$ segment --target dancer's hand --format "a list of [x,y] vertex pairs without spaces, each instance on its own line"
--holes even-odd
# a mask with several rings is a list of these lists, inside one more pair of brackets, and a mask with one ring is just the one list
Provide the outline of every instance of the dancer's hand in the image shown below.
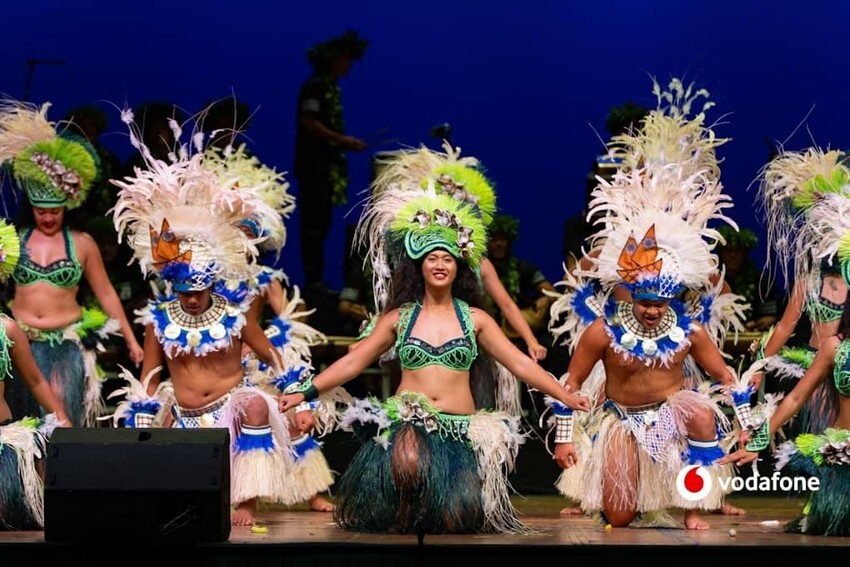
[[545,347],[535,340],[528,343],[527,346],[530,357],[534,360],[537,361],[545,359],[547,355],[547,348]]
[[743,448],[725,456],[717,461],[717,464],[733,464],[740,466],[755,461],[758,456],[758,452],[749,451]]
[[309,433],[315,426],[315,420],[311,411],[305,410],[296,413],[294,417],[295,426],[298,428],[301,433]]
[[573,443],[557,443],[555,446],[555,450],[553,458],[560,467],[564,469],[567,469],[579,463],[578,456],[575,447]]
[[565,395],[558,401],[560,401],[574,410],[586,411],[590,411],[591,407],[590,400],[580,392],[574,394],[569,392],[571,386],[564,385]]
[[289,394],[283,394],[279,396],[278,403],[279,411],[283,413],[296,406],[305,400],[304,394],[300,392]]
[[144,350],[137,342],[133,341],[132,343],[128,345],[129,349],[129,356],[131,360],[137,367],[143,362],[144,356]]

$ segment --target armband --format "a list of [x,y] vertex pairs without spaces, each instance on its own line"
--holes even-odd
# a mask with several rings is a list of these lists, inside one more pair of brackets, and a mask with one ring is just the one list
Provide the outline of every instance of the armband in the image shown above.
[[753,393],[753,387],[748,385],[744,388],[731,391],[734,412],[737,419],[742,428],[746,430],[752,430],[756,428],[754,422],[750,403],[750,399]]
[[556,415],[555,420],[555,432],[554,443],[571,443],[573,439],[572,439],[574,419],[572,414],[568,415]]
[[318,398],[319,394],[318,389],[314,385],[310,384],[306,389],[300,391],[304,396],[304,402],[308,402]]

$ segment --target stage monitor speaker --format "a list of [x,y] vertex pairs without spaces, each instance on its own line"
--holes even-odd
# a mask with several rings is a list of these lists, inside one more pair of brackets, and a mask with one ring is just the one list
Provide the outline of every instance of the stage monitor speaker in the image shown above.
[[223,542],[230,536],[230,437],[228,429],[204,429],[56,428],[47,447],[44,502],[45,514],[44,538],[50,542],[114,541]]

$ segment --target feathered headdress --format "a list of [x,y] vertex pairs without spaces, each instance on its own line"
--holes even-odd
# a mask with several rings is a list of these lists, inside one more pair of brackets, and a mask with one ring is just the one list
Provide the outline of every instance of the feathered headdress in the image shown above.
[[423,146],[415,150],[401,152],[384,161],[379,161],[380,171],[373,182],[371,188],[372,197],[380,200],[382,191],[391,187],[412,190],[427,190],[432,184],[437,194],[446,194],[468,205],[478,213],[485,225],[490,223],[496,209],[496,195],[492,184],[481,171],[479,160],[470,156],[460,157],[461,148],[453,148],[448,142],[444,142],[443,147],[444,152],[438,152]]
[[[684,176],[699,172],[706,176],[719,178],[720,172],[715,149],[730,140],[726,138],[716,138],[711,126],[705,125],[705,112],[714,106],[706,89],[696,89],[693,84],[685,86],[679,78],[672,78],[665,91],[653,77],[653,92],[657,100],[657,108],[649,112],[641,121],[640,128],[613,137],[609,146],[611,154],[622,159],[623,167],[628,169],[643,168],[649,171],[665,172],[664,165],[677,164],[684,169]],[[702,98],[702,105],[699,111],[694,108]]]
[[682,289],[705,290],[711,287],[709,277],[717,271],[718,260],[711,250],[721,238],[717,230],[708,227],[708,221],[720,219],[734,225],[721,211],[731,205],[730,198],[721,192],[722,187],[717,179],[698,173],[683,178],[683,168],[676,164],[670,164],[651,172],[641,169],[617,173],[610,182],[602,180],[594,191],[589,216],[602,215],[598,222],[605,224],[592,239],[593,245],[600,249],[593,271],[586,275],[597,278],[606,289],[624,283],[636,297],[655,297],[661,299],[673,299]]
[[388,230],[389,243],[398,253],[403,250],[411,259],[418,259],[436,249],[444,249],[473,268],[477,267],[486,247],[486,229],[482,220],[468,208],[451,197],[428,191],[402,205]]
[[4,220],[0,219],[0,283],[5,282],[11,275],[14,271],[20,255],[20,242],[15,227]]
[[259,239],[259,248],[264,251],[275,251],[278,255],[286,242],[286,229],[284,221],[295,210],[295,197],[289,193],[290,184],[285,178],[285,174],[265,165],[257,158],[247,154],[244,144],[235,149],[229,146],[223,150],[212,146],[205,150],[203,164],[218,177],[222,191],[253,191],[255,199],[263,206],[255,206],[253,211],[245,210],[246,215],[238,224],[247,228],[255,238]]
[[[794,270],[796,279],[801,282],[812,274],[814,260],[818,255],[812,255],[813,248],[820,246],[815,242],[829,229],[830,221],[820,214],[817,227],[808,225],[812,212],[826,199],[830,202],[825,210],[833,213],[840,204],[840,199],[850,198],[850,171],[842,161],[842,154],[837,151],[827,151],[813,147],[801,152],[784,152],[765,165],[760,176],[758,202],[767,219],[768,254],[776,254],[769,263],[777,265],[787,283],[789,267]],[[832,219],[833,227],[840,230],[841,219]],[[832,194],[836,199],[827,199]]]
[[8,164],[16,185],[25,192],[31,205],[43,208],[67,207],[72,209],[80,206],[99,175],[100,163],[97,153],[89,143],[78,137],[57,132],[56,125],[47,120],[46,114],[50,104],[45,104],[40,107],[12,100],[2,100],[0,104],[0,164]]
[[796,268],[798,281],[807,281],[809,293],[816,294],[820,292],[819,267],[824,264],[834,266],[839,270],[846,284],[850,287],[850,199],[839,193],[833,193],[819,198],[817,205],[810,208],[807,214],[807,221],[801,228],[796,247],[797,264]]
[[[124,111],[121,119],[130,127],[131,141],[143,155],[147,169],[136,168],[134,177],[111,181],[120,188],[116,204],[112,210],[114,224],[121,240],[125,235],[144,274],[154,269],[178,291],[200,290],[210,287],[217,278],[241,279],[250,277],[256,268],[251,262],[258,253],[256,246],[237,226],[239,221],[258,211],[270,210],[251,186],[236,187],[240,180],[232,180],[223,190],[222,181],[212,170],[204,165],[204,154],[200,152],[190,156],[188,147],[182,146],[172,154],[170,162],[155,159],[141,142],[130,111]],[[179,126],[174,123],[175,139],[179,140]],[[200,150],[200,138],[194,137],[195,148]]]
[[370,193],[355,231],[355,244],[367,251],[366,260],[371,265],[376,308],[380,311],[390,294],[392,255],[398,253],[398,247],[387,241],[391,226],[398,221],[400,211],[412,201],[425,195],[444,197],[453,201],[452,210],[457,209],[468,221],[463,226],[482,225],[473,239],[478,248],[470,265],[476,266],[486,246],[486,239],[483,235],[496,210],[496,198],[492,185],[480,171],[478,160],[470,156],[460,157],[460,150],[444,142],[442,153],[423,147],[416,150],[404,151],[378,163],[380,170],[370,188]]

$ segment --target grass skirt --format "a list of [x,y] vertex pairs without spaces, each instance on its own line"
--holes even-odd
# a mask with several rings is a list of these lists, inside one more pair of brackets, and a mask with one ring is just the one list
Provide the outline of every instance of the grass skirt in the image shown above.
[[43,481],[37,469],[37,463],[44,455],[44,450],[53,422],[50,418],[45,421],[28,418],[23,420],[0,426],[0,530],[37,530],[43,528]]
[[804,509],[804,515],[786,526],[786,531],[799,531],[806,534],[834,536],[850,536],[850,456],[847,445],[850,440],[850,430],[827,429],[823,434],[817,435],[807,434],[799,435],[795,440],[784,443],[777,452],[779,461],[776,468],[782,468],[787,464],[794,473],[806,477],[813,477],[819,479],[819,490],[811,492],[809,500]]
[[[189,428],[212,427],[229,428],[231,440],[231,503],[236,504],[255,498],[268,502],[292,504],[302,501],[300,493],[288,480],[292,473],[294,453],[289,433],[289,422],[278,412],[276,399],[256,387],[241,385],[233,389],[224,397],[202,408],[187,411],[175,406],[175,414],[179,416],[172,426]],[[258,398],[268,406],[269,424],[270,431],[259,435],[247,435],[242,422],[247,406]]]
[[293,441],[295,452],[295,458],[291,474],[287,482],[296,493],[296,497],[301,501],[306,501],[318,494],[327,491],[334,482],[334,477],[327,461],[322,452],[320,443],[311,435],[306,434]]
[[[689,390],[682,390],[669,397],[667,401],[654,407],[650,418],[655,420],[653,426],[635,427],[636,419],[642,419],[633,408],[623,408],[607,402],[604,408],[594,413],[584,429],[578,423],[573,434],[579,459],[578,464],[563,471],[556,482],[556,488],[563,495],[580,502],[584,512],[594,512],[603,510],[603,473],[607,467],[615,467],[615,477],[624,480],[612,489],[617,498],[614,507],[625,511],[635,506],[637,512],[649,512],[672,507],[711,510],[721,507],[723,495],[719,480],[721,476],[732,477],[732,465],[704,467],[713,480],[710,492],[699,501],[689,501],[680,496],[676,486],[678,473],[692,461],[688,451],[686,424],[694,412],[705,409],[712,411],[721,424],[726,424],[726,419],[715,403],[706,394]],[[628,481],[628,467],[631,460],[611,452],[611,446],[635,448],[637,467],[637,486],[633,487]],[[626,413],[634,417],[624,419]]]
[[[85,350],[73,325],[65,329],[61,341],[41,341],[36,338],[30,342],[33,357],[42,373],[59,399],[63,401],[66,413],[74,427],[91,427],[96,426],[98,418],[103,411],[105,405],[101,396],[101,384],[96,367],[96,352]],[[13,416],[38,415],[44,417],[47,411],[40,406],[26,386],[22,378],[16,373],[7,390],[7,397]]]
[[376,400],[361,400],[346,412],[342,423],[343,429],[355,431],[365,441],[339,481],[334,518],[337,524],[347,529],[366,532],[413,533],[513,533],[530,531],[519,520],[509,498],[507,475],[513,468],[515,455],[523,438],[518,432],[518,419],[501,412],[479,412],[468,417],[439,413],[421,394],[405,392],[381,404]]

